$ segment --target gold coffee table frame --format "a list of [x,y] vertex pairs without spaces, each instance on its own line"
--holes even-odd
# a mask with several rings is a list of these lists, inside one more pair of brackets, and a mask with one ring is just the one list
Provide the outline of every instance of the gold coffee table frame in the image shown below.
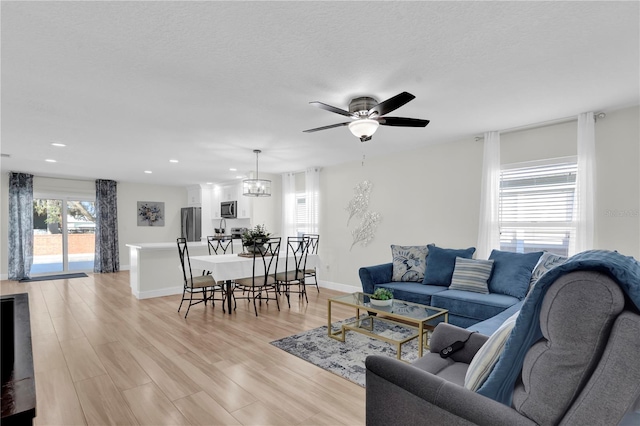
[[[328,336],[341,342],[345,341],[347,331],[351,330],[397,346],[397,359],[401,360],[401,345],[418,337],[418,356],[422,358],[424,346],[428,348],[424,339],[425,332],[432,331],[439,322],[448,322],[448,310],[394,299],[391,306],[373,306],[370,301],[370,295],[362,292],[358,292],[328,299]],[[393,339],[373,333],[373,324],[374,320],[402,326],[416,331],[417,332],[401,340]],[[337,332],[332,329],[332,302],[354,308],[356,312],[355,321],[343,324]],[[376,313],[376,316],[367,315],[360,319],[360,310]]]

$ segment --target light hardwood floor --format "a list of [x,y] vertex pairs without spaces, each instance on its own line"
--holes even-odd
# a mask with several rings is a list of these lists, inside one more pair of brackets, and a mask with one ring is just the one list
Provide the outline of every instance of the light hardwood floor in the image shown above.
[[[326,324],[327,299],[340,293],[333,290],[309,288],[309,304],[303,303],[293,296],[290,310],[282,296],[280,312],[272,301],[259,307],[259,318],[255,316],[252,305],[241,299],[233,315],[223,314],[221,303],[193,306],[186,321],[184,317],[185,307],[178,314],[180,295],[138,301],[130,292],[128,271],[112,274],[89,274],[89,278],[21,283],[2,280],[0,287],[1,294],[28,293],[29,298],[37,400],[36,425],[100,425],[104,424],[141,425],[215,424],[236,425],[361,425],[365,423],[365,392],[363,388],[274,347],[268,342]],[[351,317],[354,313],[335,306],[331,315],[337,320]]]

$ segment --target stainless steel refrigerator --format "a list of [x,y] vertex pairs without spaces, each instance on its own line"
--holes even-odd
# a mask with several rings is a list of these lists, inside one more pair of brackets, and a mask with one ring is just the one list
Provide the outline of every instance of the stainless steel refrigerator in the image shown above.
[[201,241],[201,207],[187,207],[181,209],[181,237],[185,238],[189,241]]

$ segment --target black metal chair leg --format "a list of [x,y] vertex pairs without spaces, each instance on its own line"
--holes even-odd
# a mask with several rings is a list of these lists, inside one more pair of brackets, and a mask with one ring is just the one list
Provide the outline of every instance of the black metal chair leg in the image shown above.
[[186,290],[183,289],[183,293],[182,298],[180,305],[178,309],[178,312],[180,312],[180,310],[185,299]]
[[189,305],[185,314],[185,320],[187,316],[191,306],[192,306],[193,296],[193,291],[190,291],[190,294]]

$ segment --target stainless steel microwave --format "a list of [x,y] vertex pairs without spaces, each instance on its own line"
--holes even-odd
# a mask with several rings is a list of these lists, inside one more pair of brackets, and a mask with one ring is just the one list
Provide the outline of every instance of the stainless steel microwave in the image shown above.
[[237,201],[223,201],[225,202],[221,202],[221,217],[224,218],[236,218],[237,216]]

